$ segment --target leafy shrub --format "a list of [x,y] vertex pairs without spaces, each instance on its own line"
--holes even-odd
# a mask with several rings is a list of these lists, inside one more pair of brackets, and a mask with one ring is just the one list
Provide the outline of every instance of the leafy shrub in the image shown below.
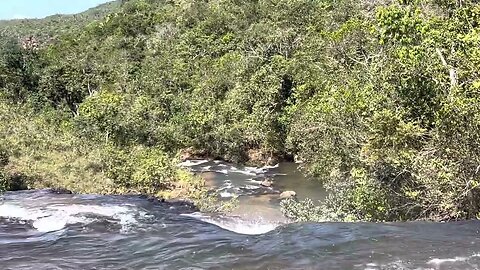
[[480,47],[479,31],[480,5],[475,1],[432,0],[364,1],[345,0],[339,1],[222,1],[220,10],[218,1],[160,1],[130,0],[98,22],[93,22],[84,29],[76,29],[43,46],[21,46],[21,42],[4,38],[0,52],[0,137],[11,153],[8,169],[14,169],[35,180],[32,187],[61,185],[85,192],[138,192],[156,195],[174,194],[204,197],[201,181],[176,168],[171,157],[181,149],[192,148],[208,155],[238,162],[275,160],[283,157],[298,156],[305,172],[319,179],[333,194],[318,207],[309,202],[284,204],[287,214],[299,220],[364,220],[379,221],[424,219],[441,220],[473,218],[480,212],[478,179],[480,159],[479,133]]
[[2,170],[4,169],[0,169],[0,192],[1,192],[5,191],[9,189],[8,187],[7,176],[6,176],[4,171]]
[[172,159],[167,156],[163,151],[153,148],[141,148],[123,149],[109,146],[105,149],[105,153],[102,158],[107,178],[112,180],[116,188],[128,192],[132,192],[155,195],[164,190],[168,190],[173,188],[176,181],[176,176],[177,170]]
[[4,149],[1,145],[0,147],[0,168],[2,168],[4,167],[8,164],[9,160],[9,156],[6,149]]

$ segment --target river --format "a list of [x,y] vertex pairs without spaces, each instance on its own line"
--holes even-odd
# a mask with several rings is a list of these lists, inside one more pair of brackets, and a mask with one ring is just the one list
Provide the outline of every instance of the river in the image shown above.
[[[220,196],[226,200],[233,196],[239,196],[239,208],[227,215],[210,215],[192,212],[189,207],[182,204],[168,204],[138,196],[111,196],[60,194],[48,190],[9,192],[0,197],[0,269],[200,269],[480,269],[480,222],[432,223],[422,222],[398,223],[291,223],[279,214],[279,192],[283,190],[295,190],[300,198],[307,197],[322,199],[326,194],[318,185],[303,178],[295,169],[295,164],[281,164],[277,167],[255,168],[236,166],[222,162],[204,161],[190,161],[182,165],[204,176],[209,184],[217,189]],[[266,177],[274,180],[271,188],[261,187],[260,182]]]

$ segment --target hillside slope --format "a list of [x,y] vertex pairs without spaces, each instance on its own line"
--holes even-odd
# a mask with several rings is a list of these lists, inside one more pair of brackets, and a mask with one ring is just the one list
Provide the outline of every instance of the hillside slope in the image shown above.
[[[123,187],[134,186],[142,191],[170,187],[157,182],[174,176],[154,170],[153,156],[164,161],[180,152],[224,159],[235,162],[272,163],[295,156],[302,161],[304,171],[332,190],[331,197],[320,206],[292,201],[285,203],[286,214],[299,220],[368,220],[372,221],[425,219],[440,220],[475,218],[480,211],[480,181],[477,174],[480,161],[480,48],[480,5],[475,1],[431,0],[409,1],[402,0],[382,1],[240,0],[176,1],[131,0],[101,20],[75,30],[67,31],[54,43],[39,50],[10,41],[1,52],[0,86],[3,99],[30,112],[41,112],[43,124],[61,129],[47,134],[68,133],[57,141],[68,140],[68,149],[79,149],[77,140],[91,147],[98,144],[107,149],[101,166],[85,166],[109,172],[106,178]],[[39,121],[32,121],[36,128],[11,136],[11,126],[2,131],[12,154],[29,153],[31,145],[19,143],[17,137],[38,130]],[[12,166],[21,171],[21,159]],[[58,171],[70,172],[68,166]]]
[[27,19],[5,20],[0,20],[0,36],[3,36],[15,38],[23,38],[33,36],[40,40],[47,39],[53,37],[57,37],[68,32],[79,29],[94,21],[103,19],[107,15],[119,9],[121,4],[121,0],[106,3],[90,9],[81,13],[73,15],[54,15],[41,19]]

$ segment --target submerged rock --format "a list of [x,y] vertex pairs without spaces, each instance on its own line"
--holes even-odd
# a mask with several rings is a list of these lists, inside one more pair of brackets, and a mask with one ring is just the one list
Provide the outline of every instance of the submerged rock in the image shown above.
[[179,199],[169,199],[154,197],[155,196],[140,195],[141,198],[144,198],[153,203],[167,207],[171,210],[175,210],[179,213],[188,213],[195,212],[199,211],[198,207],[192,202],[190,201]]
[[270,187],[274,184],[273,183],[271,180],[267,179],[264,179],[266,180],[262,181],[260,185],[264,187]]
[[280,199],[284,199],[296,197],[296,192],[294,191],[285,191],[280,194]]
[[52,189],[48,189],[48,191],[54,194],[74,194],[73,192],[67,189],[61,188],[50,188]]

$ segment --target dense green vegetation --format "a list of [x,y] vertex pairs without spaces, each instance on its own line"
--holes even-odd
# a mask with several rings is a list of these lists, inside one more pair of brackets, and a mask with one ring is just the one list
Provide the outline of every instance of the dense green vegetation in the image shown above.
[[60,37],[38,48],[9,37],[3,37],[0,55],[0,84],[2,104],[0,139],[10,157],[5,171],[23,175],[32,182],[31,186],[59,185],[87,192],[117,192],[134,191],[152,194],[175,189],[184,173],[173,166],[175,156],[183,149],[190,148],[209,156],[236,162],[261,163],[296,157],[303,162],[303,170],[332,191],[329,199],[317,206],[310,202],[283,201],[284,212],[296,220],[364,220],[381,221],[422,219],[443,220],[474,218],[479,214],[480,122],[479,94],[480,86],[480,5],[472,0],[395,0],[390,1],[272,0],[246,1],[241,0],[177,1],[130,0],[101,19],[78,29],[63,31]]
[[399,220],[424,219],[444,220],[470,218],[476,218],[479,210],[479,110],[478,104],[480,47],[479,24],[480,6],[473,1],[400,1],[387,6],[378,6],[370,17],[351,20],[330,34],[336,39],[347,41],[346,45],[335,47],[345,53],[339,62],[346,63],[347,71],[343,76],[337,71],[331,74],[342,77],[343,84],[328,83],[326,89],[317,93],[302,105],[302,109],[297,112],[290,136],[307,166],[308,171],[323,180],[334,192],[324,205],[318,207],[307,201],[300,204],[285,204],[285,212],[296,219]]

